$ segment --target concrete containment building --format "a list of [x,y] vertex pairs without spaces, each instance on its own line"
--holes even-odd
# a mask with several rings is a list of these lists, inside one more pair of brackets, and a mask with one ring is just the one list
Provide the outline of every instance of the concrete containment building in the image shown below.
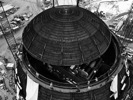
[[[130,79],[126,72],[123,58],[121,57],[121,53],[120,44],[118,40],[108,28],[104,22],[98,17],[94,14],[87,10],[76,6],[57,6],[44,11],[35,17],[25,28],[23,32],[22,39],[22,61],[23,65],[22,67],[18,66],[18,75],[20,78],[22,90],[21,93],[26,98],[33,92],[27,92],[27,88],[32,88],[29,90],[34,91],[33,85],[27,86],[29,80],[39,85],[37,91],[33,96],[37,95],[36,100],[112,100],[116,99],[119,100],[129,86],[128,80]],[[32,99],[25,99],[28,100],[34,100]]]

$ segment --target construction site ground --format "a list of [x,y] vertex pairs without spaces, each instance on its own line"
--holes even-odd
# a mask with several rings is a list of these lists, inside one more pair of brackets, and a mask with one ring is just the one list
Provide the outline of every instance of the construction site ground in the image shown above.
[[[6,76],[5,74],[5,76],[1,75],[0,74],[0,78],[3,78],[4,76],[4,83],[5,81],[4,85],[6,86],[0,86],[1,90],[0,88],[0,100],[17,100],[15,99],[16,93],[15,95],[16,90],[14,90],[14,87],[10,85],[10,81],[14,80],[13,79],[13,71],[11,70],[6,70],[6,67],[5,69],[4,62],[5,63],[3,59],[4,58],[8,59],[9,62],[14,63],[15,63],[14,59],[9,48],[5,39],[3,36],[0,36],[0,61],[1,63],[2,61],[3,65],[0,65],[0,69],[4,69],[5,71]],[[0,0],[4,2],[3,5],[10,4],[14,6],[21,7],[16,12],[8,17],[9,22],[11,20],[12,20],[15,15],[20,15],[25,13],[29,13],[29,12],[33,13],[33,15],[24,25],[24,26],[17,30],[13,32],[16,40],[18,41],[16,42],[20,42],[22,36],[23,30],[27,23],[39,13],[42,10],[38,8],[36,4],[35,0],[27,0],[29,1],[25,0],[24,1],[22,0]]]

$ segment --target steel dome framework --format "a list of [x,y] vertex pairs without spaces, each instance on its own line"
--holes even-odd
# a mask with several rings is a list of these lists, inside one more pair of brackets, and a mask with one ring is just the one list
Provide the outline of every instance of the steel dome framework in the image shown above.
[[62,7],[59,7],[55,9],[54,8],[47,10],[40,14],[32,20],[25,29],[23,35],[23,43],[28,52],[34,56],[38,59],[44,62],[55,65],[66,65],[64,66],[76,65],[86,63],[88,63],[93,60],[100,56],[105,52],[109,45],[111,41],[111,35],[106,25],[97,17],[95,15],[88,11],[84,9],[77,7],[69,7],[69,10],[67,6],[62,9]]
[[[20,54],[14,56],[17,63],[17,69],[18,73],[15,73],[20,80],[20,85],[22,88],[21,94],[25,99],[26,95],[26,85],[27,77],[29,77],[35,82],[39,84],[38,96],[38,100],[102,100],[112,100],[112,95],[114,95],[110,90],[111,83],[114,79],[114,77],[118,75],[118,100],[127,96],[130,98],[132,94],[130,94],[132,91],[132,85],[130,85],[133,73],[129,73],[131,77],[131,79],[128,75],[126,71],[130,69],[126,69],[125,61],[121,56],[121,51],[120,44],[118,40],[102,21],[96,16],[90,12],[77,6],[57,6],[45,11],[34,18],[28,25],[24,30],[23,36],[22,38],[23,42],[22,47],[19,51]],[[12,34],[7,36],[4,32],[5,38],[9,44],[9,48],[13,43],[16,43],[12,41],[15,40]],[[123,92],[123,87],[125,83],[121,82],[126,75],[125,81],[127,85],[125,90]]]
[[101,98],[104,100],[111,100],[110,96],[111,94],[110,87],[112,79],[123,69],[123,64],[121,56],[120,44],[118,40],[108,28],[102,20],[95,15],[89,11],[84,9],[77,6],[57,6],[59,7],[54,7],[47,10],[41,13],[34,18],[27,26],[24,30],[22,37],[23,45],[23,49],[22,60],[24,68],[24,72],[35,82],[39,83],[39,93],[38,100],[50,100],[52,97],[52,100],[94,100],[100,100]]

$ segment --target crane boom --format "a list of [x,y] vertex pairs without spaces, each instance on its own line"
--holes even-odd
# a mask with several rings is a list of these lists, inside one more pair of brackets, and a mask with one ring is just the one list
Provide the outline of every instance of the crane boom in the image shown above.
[[5,20],[6,24],[4,27],[4,25],[1,21],[0,25],[1,23],[1,30],[3,34],[2,34],[4,37],[7,43],[12,54],[14,58],[14,60],[17,60],[17,57],[15,53],[16,53],[13,47],[13,44],[17,49],[17,45],[16,40],[14,36],[13,31],[10,25],[10,23],[7,17],[6,12],[5,13],[1,0],[0,3],[1,8],[2,6],[4,17],[5,15]]

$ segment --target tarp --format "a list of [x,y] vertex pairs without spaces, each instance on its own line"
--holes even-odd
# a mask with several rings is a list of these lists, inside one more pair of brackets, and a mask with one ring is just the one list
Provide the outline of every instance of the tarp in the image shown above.
[[37,100],[38,98],[38,92],[39,84],[35,82],[27,75],[27,80],[26,93],[26,100]]
[[129,1],[125,1],[113,2],[101,2],[99,6],[98,12],[103,11],[104,14],[105,12],[105,16],[110,19],[114,16],[121,14],[125,12],[128,12],[130,9],[133,1],[131,0],[127,0]]
[[1,7],[0,8],[0,13],[3,12],[3,9],[4,8],[4,11],[8,11],[9,10],[13,8],[14,6],[7,4],[8,5],[4,5],[3,8]]
[[115,99],[118,98],[118,75],[116,75],[111,84],[110,89],[114,94],[114,97]]
[[59,5],[76,5],[77,4],[77,0],[57,0]]

